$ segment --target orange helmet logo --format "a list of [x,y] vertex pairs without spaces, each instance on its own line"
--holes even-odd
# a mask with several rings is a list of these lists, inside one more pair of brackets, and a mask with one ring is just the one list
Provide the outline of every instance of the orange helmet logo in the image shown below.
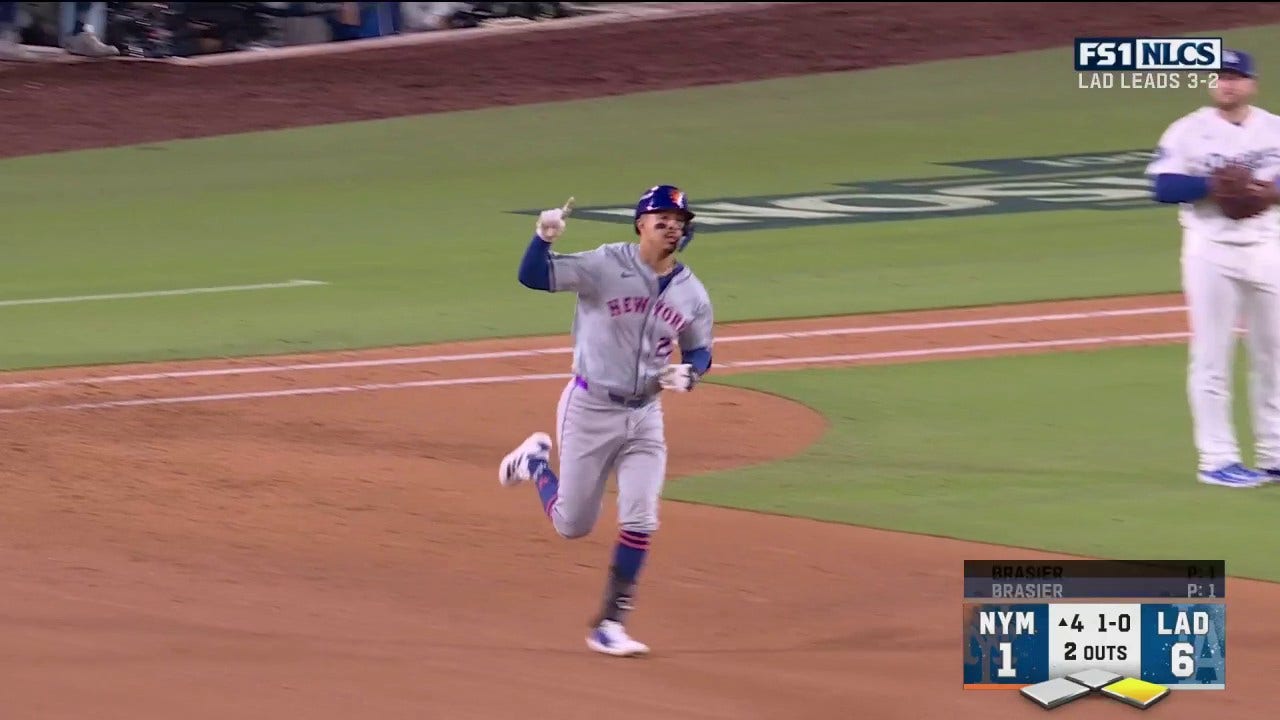
[[685,195],[682,191],[672,188],[669,192],[669,197],[672,203],[679,207],[683,207]]

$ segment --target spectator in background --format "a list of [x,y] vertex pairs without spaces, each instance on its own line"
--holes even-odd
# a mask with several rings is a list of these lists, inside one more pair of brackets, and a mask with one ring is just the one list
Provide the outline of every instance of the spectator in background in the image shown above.
[[[106,40],[124,54],[136,57],[188,57],[227,52],[265,49],[287,45],[329,42],[331,33],[325,18],[341,3],[263,2],[132,2],[110,4],[110,25]],[[303,32],[297,33],[296,21],[307,21]]]
[[171,4],[177,9],[176,22],[171,51],[173,55],[184,57],[251,49],[265,46],[274,30],[270,23],[271,17],[261,11],[270,9],[265,3],[243,2],[191,2]]
[[341,2],[328,16],[333,41],[341,41],[379,37],[400,34],[402,23],[400,2]]
[[171,3],[145,2],[122,2],[113,4],[109,7],[108,20],[104,41],[118,49],[122,55],[133,57],[160,58],[169,56],[171,52],[175,13]]
[[62,47],[72,54],[88,57],[106,57],[118,55],[118,48],[104,43],[97,33],[106,29],[107,23],[107,2],[60,2],[59,7],[59,34],[62,39]]
[[20,33],[18,23],[18,13],[17,2],[7,2],[0,2],[0,60],[25,60],[29,59],[26,49],[20,44]]
[[470,11],[474,4],[462,2],[402,2],[402,7],[405,29],[409,31],[428,31],[475,27],[479,23]]

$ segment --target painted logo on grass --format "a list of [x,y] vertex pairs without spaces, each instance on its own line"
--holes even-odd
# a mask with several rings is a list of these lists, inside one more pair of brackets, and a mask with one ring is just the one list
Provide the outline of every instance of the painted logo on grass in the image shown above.
[[[1154,155],[1149,149],[1118,152],[978,160],[940,164],[946,167],[980,172],[961,176],[841,183],[806,193],[770,196],[702,198],[695,195],[698,232],[742,231],[836,224],[895,221],[1078,209],[1123,210],[1152,206],[1148,181],[1142,173]],[[628,224],[632,223],[634,205],[576,207],[573,218]],[[521,210],[516,213],[536,216],[541,210]]]

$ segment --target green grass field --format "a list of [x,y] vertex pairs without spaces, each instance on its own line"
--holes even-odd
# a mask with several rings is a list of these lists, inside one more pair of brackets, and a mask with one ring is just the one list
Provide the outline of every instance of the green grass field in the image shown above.
[[[0,369],[334,349],[566,331],[572,299],[560,295],[533,304],[514,276],[534,218],[515,211],[557,206],[572,194],[581,206],[631,205],[644,188],[660,182],[679,183],[693,200],[838,192],[836,184],[985,174],[937,163],[1150,149],[1169,122],[1204,102],[1204,91],[1087,91],[1076,88],[1067,49],[561,104],[438,115],[0,161],[0,213],[8,224],[1,243],[9,267],[0,300],[7,341],[0,350]],[[1275,497],[1215,491],[1193,484],[1180,349],[1133,349],[1084,354],[740,376],[722,381],[789,395],[828,414],[835,424],[819,446],[786,463],[674,483],[671,497],[1086,554],[1223,556],[1235,572],[1280,580],[1280,564],[1263,550]],[[711,288],[719,322],[1177,290],[1178,230],[1171,209],[1134,202],[1130,209],[1100,209],[1065,203],[1030,212],[705,232],[685,258]],[[325,285],[219,294],[24,305],[15,300],[288,281],[319,280]],[[630,237],[625,224],[574,219],[560,249],[575,250]],[[1263,67],[1280,56],[1268,43],[1280,26],[1214,33],[1255,50]],[[646,117],[646,133],[624,130],[637,117]]]
[[[1230,573],[1280,581],[1280,568],[1269,542],[1280,503],[1280,492],[1233,492],[1196,483],[1184,393],[1185,347],[1166,346],[834,370],[780,372],[721,378],[717,382],[790,396],[822,412],[833,423],[820,443],[798,457],[775,464],[678,481],[666,492],[669,498],[1092,556],[1227,558]],[[1237,414],[1244,452],[1249,456],[1248,408],[1238,399]],[[1239,380],[1237,399],[1246,388]]]

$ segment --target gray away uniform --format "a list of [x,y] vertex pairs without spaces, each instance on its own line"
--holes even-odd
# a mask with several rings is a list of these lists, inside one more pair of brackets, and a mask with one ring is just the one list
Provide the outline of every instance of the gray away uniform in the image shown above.
[[593,250],[571,254],[550,253],[551,292],[576,292],[577,302],[572,328],[574,378],[564,388],[557,407],[557,445],[560,458],[558,498],[550,516],[558,533],[569,538],[588,534],[599,517],[608,476],[617,470],[619,524],[623,530],[650,533],[658,528],[658,505],[665,478],[667,450],[658,376],[677,347],[684,353],[698,348],[713,349],[713,308],[706,289],[689,268],[680,267],[662,290],[658,275],[638,257],[638,244],[626,242],[603,245]]

